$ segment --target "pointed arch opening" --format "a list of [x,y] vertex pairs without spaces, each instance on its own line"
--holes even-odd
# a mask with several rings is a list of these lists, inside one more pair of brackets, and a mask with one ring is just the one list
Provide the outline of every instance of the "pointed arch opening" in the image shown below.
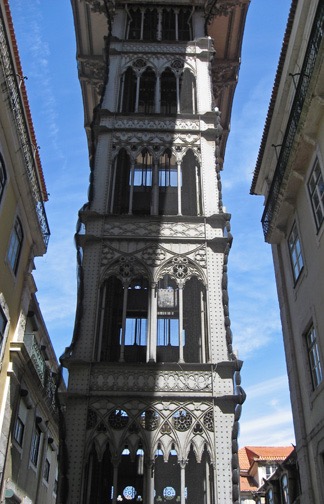
[[178,212],[178,184],[181,183],[181,177],[179,180],[176,159],[170,149],[166,149],[159,162],[159,215],[176,215]]
[[154,71],[151,67],[147,67],[140,77],[139,94],[138,112],[144,114],[150,114],[155,112],[155,102],[156,80],[156,75]]
[[129,282],[123,284],[119,278],[115,276],[110,276],[103,284],[101,290],[101,296],[99,319],[99,329],[97,354],[100,361],[117,362],[117,361],[136,362],[146,362],[148,307],[148,281],[143,275],[138,275]]
[[173,445],[171,448],[167,462],[165,462],[163,452],[160,445],[155,453],[155,477],[154,482],[155,496],[154,503],[165,502],[179,502],[181,497],[181,482],[180,467],[178,461],[178,454]]
[[213,496],[214,492],[213,475],[213,471],[206,445],[203,452],[200,462],[197,461],[197,457],[193,449],[192,443],[191,445],[188,457],[188,462],[186,466],[186,484],[187,502],[198,502],[203,504],[207,504],[215,502]]
[[197,277],[193,277],[187,281],[184,287],[183,304],[183,320],[185,337],[183,351],[185,362],[196,363],[204,363],[208,361],[207,325],[206,292],[205,286],[199,281]]
[[85,467],[84,490],[83,494],[84,496],[83,504],[91,504],[99,502],[109,504],[113,503],[113,497],[114,489],[113,485],[114,469],[111,459],[111,453],[108,445],[101,459],[99,458],[96,450],[94,444],[89,454]]
[[120,105],[120,111],[123,113],[134,113],[136,105],[137,80],[137,76],[135,72],[132,67],[128,67],[126,71],[122,74],[120,84],[120,97],[119,101]]
[[121,149],[118,154],[115,162],[114,177],[112,182],[113,190],[113,194],[112,201],[113,199],[112,213],[117,214],[123,214],[128,213],[129,209],[129,203],[130,189],[129,185],[130,175],[130,159],[128,154],[125,149]]
[[177,362],[179,358],[179,314],[178,291],[178,287],[175,281],[168,275],[166,275],[158,282],[157,297],[157,362]]
[[[135,160],[133,186],[133,198],[131,212],[134,214],[139,214],[146,215],[150,214],[151,207],[152,185],[153,162],[153,158],[148,149],[144,148],[137,156]],[[132,181],[130,181],[130,185],[132,185]]]
[[180,109],[181,113],[196,114],[197,107],[196,98],[196,81],[194,76],[187,67],[182,74],[180,80],[179,84],[180,102]]
[[195,156],[192,150],[188,150],[182,161],[181,167],[182,175],[181,201],[182,213],[184,215],[189,215],[193,216],[200,215],[201,213],[200,168]]
[[167,115],[175,115],[177,112],[177,83],[176,76],[168,66],[161,75],[161,84],[160,82],[161,90],[161,113]]

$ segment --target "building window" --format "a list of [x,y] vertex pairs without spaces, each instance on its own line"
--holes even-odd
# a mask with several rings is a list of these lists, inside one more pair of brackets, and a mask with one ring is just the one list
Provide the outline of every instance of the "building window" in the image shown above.
[[303,268],[303,260],[301,246],[296,223],[294,223],[293,227],[288,240],[289,250],[292,267],[295,282],[297,281],[301,272]]
[[308,356],[313,388],[315,390],[323,380],[323,376],[321,362],[320,358],[318,345],[316,331],[313,325],[309,330],[306,335],[306,339],[308,352]]
[[281,479],[281,485],[283,500],[283,504],[290,504],[289,492],[288,481],[288,476],[285,474],[284,474]]
[[267,479],[273,474],[276,469],[276,467],[274,466],[268,465],[270,466],[266,466],[266,477]]
[[41,431],[39,427],[37,425],[34,430],[32,441],[30,459],[32,463],[36,468],[37,466],[39,452],[41,435]]
[[20,417],[18,416],[15,424],[14,433],[14,440],[19,444],[17,445],[22,446],[24,434],[24,424]]
[[48,459],[46,459],[45,462],[44,466],[44,470],[43,477],[46,482],[50,481],[49,480],[50,468],[50,463]]
[[7,257],[9,263],[13,272],[16,274],[17,272],[19,261],[23,240],[23,233],[22,226],[20,221],[17,217],[11,234],[10,239]]
[[0,155],[0,204],[1,202],[4,191],[5,185],[6,185],[7,177],[6,171],[3,158],[1,154]]
[[0,354],[1,354],[4,338],[5,331],[7,323],[7,319],[5,315],[1,306],[0,307]]
[[316,224],[317,230],[320,228],[322,223],[324,219],[324,183],[320,165],[318,160],[316,160],[309,179],[308,182],[308,188],[311,200],[312,207]]

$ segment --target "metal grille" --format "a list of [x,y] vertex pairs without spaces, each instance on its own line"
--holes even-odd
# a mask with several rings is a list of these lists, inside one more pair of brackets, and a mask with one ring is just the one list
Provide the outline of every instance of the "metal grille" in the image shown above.
[[282,182],[284,178],[291,150],[297,130],[302,110],[308,90],[310,82],[316,62],[318,52],[323,36],[324,8],[323,2],[320,2],[315,18],[309,42],[307,48],[295,95],[286,130],[279,156],[275,172],[262,218],[262,223],[265,239],[267,239],[275,212],[276,205]]
[[0,63],[1,65],[11,110],[16,128],[18,138],[24,159],[24,163],[26,168],[27,177],[34,203],[34,206],[42,234],[44,244],[46,249],[48,244],[50,233],[41,192],[37,173],[37,169],[34,157],[36,147],[31,144],[25,117],[16,72],[8,46],[8,42],[4,28],[2,14],[0,11]]

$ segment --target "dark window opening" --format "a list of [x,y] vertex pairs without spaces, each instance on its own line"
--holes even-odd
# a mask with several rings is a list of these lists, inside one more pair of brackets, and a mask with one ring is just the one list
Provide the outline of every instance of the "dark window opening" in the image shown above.
[[[101,337],[100,349],[98,351],[101,361],[115,362],[119,360],[123,351],[123,357],[126,362],[146,362],[147,330],[148,300],[148,280],[141,276],[132,280],[128,287],[124,287],[119,279],[115,277],[111,277],[107,280],[102,288],[101,297],[101,304],[103,312],[102,317],[102,326],[99,330]],[[125,297],[127,302],[125,314],[123,311]],[[125,324],[123,335],[123,319]]]
[[172,41],[176,40],[176,21],[175,12],[171,9],[163,9],[162,33],[162,39],[166,41]]
[[[152,185],[153,161],[153,157],[147,149],[143,149],[140,154],[136,157],[134,168],[133,191],[132,213],[146,215],[150,214],[151,203]],[[130,178],[130,185],[132,184],[132,180]]]
[[206,307],[205,290],[202,284],[196,277],[193,277],[185,283],[183,297],[183,322],[184,332],[186,336],[183,352],[185,362],[197,363],[206,362],[207,343],[205,331],[206,325]]
[[129,189],[130,167],[130,160],[127,152],[123,148],[118,154],[115,166],[115,178],[113,203],[113,214],[123,214],[128,213],[129,209]]
[[139,97],[138,112],[146,114],[150,114],[155,112],[155,99],[156,77],[155,72],[149,66],[141,76],[140,80]]
[[156,9],[148,8],[146,8],[144,14],[143,38],[143,40],[150,41],[156,40],[157,38],[157,32],[158,14]]
[[193,75],[189,69],[185,69],[180,79],[179,87],[180,91],[180,109],[181,113],[195,114],[197,109],[196,98],[196,86],[195,79]]
[[135,113],[136,100],[137,78],[136,74],[132,68],[128,67],[124,73],[121,78],[120,90],[120,94],[121,112],[124,113]]
[[175,115],[177,112],[177,90],[176,79],[175,75],[169,67],[161,74],[161,113],[167,115]]
[[171,150],[167,149],[160,159],[159,168],[159,215],[176,215],[178,212],[178,176],[176,160],[174,155],[172,155]]
[[180,9],[178,15],[178,40],[181,41],[188,41],[192,39],[191,20],[191,14],[190,10]]
[[129,12],[130,18],[128,28],[128,39],[131,40],[140,40],[141,38],[142,13],[140,9],[130,9]]
[[182,163],[182,180],[183,180],[181,193],[181,197],[182,215],[197,215],[201,213],[201,204],[199,186],[199,173],[196,159],[192,151],[190,149],[184,157]]
[[113,485],[113,465],[111,461],[111,454],[108,446],[100,461],[94,447],[93,447],[89,455],[85,470],[85,481],[84,504],[102,503],[109,504],[113,503],[113,494],[114,490]]

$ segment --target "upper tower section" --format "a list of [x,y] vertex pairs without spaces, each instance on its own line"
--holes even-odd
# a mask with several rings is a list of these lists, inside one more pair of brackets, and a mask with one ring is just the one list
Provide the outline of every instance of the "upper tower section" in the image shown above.
[[[88,139],[90,156],[94,155],[96,144],[96,130],[90,126],[99,123],[97,112],[122,115],[136,114],[141,115],[202,116],[209,113],[216,107],[221,111],[221,125],[223,129],[218,159],[222,165],[229,128],[232,102],[238,75],[243,32],[249,0],[189,1],[170,1],[148,2],[144,1],[72,0],[77,40],[77,56],[85,113],[85,123]],[[201,74],[198,61],[206,61],[207,57],[210,62],[209,72],[212,77],[212,83]],[[122,81],[113,80],[108,76],[112,74],[122,76]],[[147,53],[154,56],[154,62],[142,57]],[[114,65],[123,65],[118,72]]]

